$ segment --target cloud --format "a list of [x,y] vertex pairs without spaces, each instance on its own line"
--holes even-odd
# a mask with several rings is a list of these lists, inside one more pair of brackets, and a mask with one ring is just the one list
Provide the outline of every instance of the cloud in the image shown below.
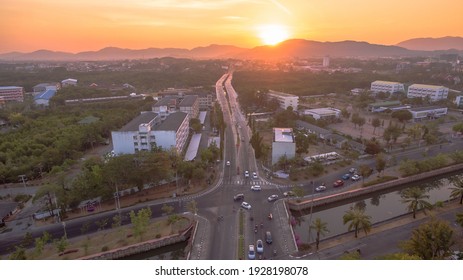
[[282,4],[279,1],[275,0],[268,0],[275,5],[280,9],[289,15],[292,15],[292,12]]

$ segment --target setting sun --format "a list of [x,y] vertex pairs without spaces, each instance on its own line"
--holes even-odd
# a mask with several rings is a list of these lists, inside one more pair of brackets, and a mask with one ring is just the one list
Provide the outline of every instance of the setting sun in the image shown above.
[[284,26],[278,25],[265,25],[259,27],[259,33],[258,35],[261,39],[264,44],[269,45],[274,45],[279,43],[289,38],[289,34],[287,30]]

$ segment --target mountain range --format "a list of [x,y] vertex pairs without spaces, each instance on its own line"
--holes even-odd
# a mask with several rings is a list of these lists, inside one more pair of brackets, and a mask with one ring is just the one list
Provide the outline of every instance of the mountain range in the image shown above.
[[76,53],[60,52],[45,50],[40,50],[29,53],[13,52],[0,54],[0,60],[7,61],[85,61],[108,60],[141,59],[164,57],[169,57],[199,59],[221,59],[226,58],[249,59],[272,59],[321,57],[328,55],[332,57],[388,57],[421,56],[438,55],[444,53],[455,53],[463,55],[463,37],[444,37],[442,38],[418,38],[401,42],[396,45],[382,45],[356,41],[322,42],[300,39],[293,39],[282,42],[275,46],[260,46],[252,48],[242,48],[231,45],[212,45],[190,49],[176,48],[150,48],[137,50],[112,47],[105,48],[97,51],[89,51]]

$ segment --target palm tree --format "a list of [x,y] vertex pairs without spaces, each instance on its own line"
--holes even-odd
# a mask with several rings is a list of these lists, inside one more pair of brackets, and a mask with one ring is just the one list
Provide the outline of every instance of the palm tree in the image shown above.
[[459,204],[463,204],[463,179],[459,177],[452,180],[453,182],[454,187],[449,188],[452,190],[450,196],[452,198],[456,198],[460,197],[460,201]]
[[429,199],[430,196],[425,194],[425,190],[422,189],[418,187],[413,187],[404,190],[401,195],[403,204],[404,203],[408,203],[407,210],[413,212],[413,217],[415,220],[417,210],[423,209],[423,210],[426,215],[426,209],[429,209],[433,206],[425,199]]
[[357,207],[354,207],[349,210],[345,212],[347,213],[343,216],[343,223],[346,224],[350,222],[348,229],[350,231],[354,228],[355,238],[359,237],[358,236],[358,232],[363,229],[366,235],[371,229],[371,221],[370,223],[371,216],[369,216],[365,214],[365,210]]
[[457,213],[456,216],[456,223],[460,225],[462,228],[463,226],[463,212],[461,213]]
[[311,223],[313,224],[309,226],[309,229],[314,229],[316,232],[316,249],[318,252],[320,240],[320,235],[324,235],[329,232],[328,228],[327,227],[327,223],[322,221],[320,218],[317,218],[316,220]]

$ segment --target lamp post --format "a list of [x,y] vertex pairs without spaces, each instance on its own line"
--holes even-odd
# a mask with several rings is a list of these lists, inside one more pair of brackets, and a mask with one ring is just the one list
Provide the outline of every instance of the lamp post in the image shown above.
[[25,189],[26,190],[27,189],[26,186],[25,178],[26,180],[26,175],[23,174],[18,176],[22,182]]
[[312,195],[310,211],[309,222],[309,243],[310,245],[311,237],[311,233],[312,217],[313,211],[314,197],[315,189],[314,185],[314,181],[312,179],[311,183],[312,187]]

